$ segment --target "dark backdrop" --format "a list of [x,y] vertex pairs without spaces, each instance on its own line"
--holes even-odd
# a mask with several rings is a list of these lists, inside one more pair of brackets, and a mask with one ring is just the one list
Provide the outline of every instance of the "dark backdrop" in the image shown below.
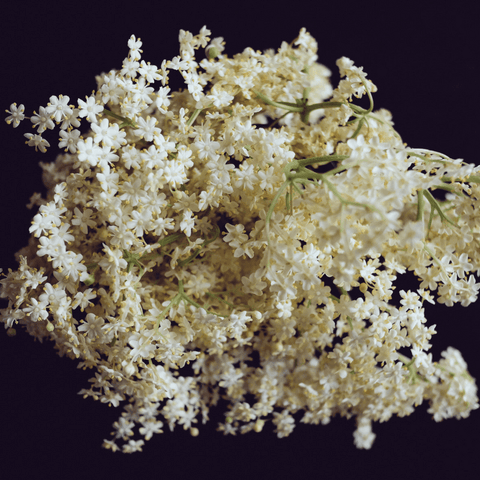
[[[283,40],[290,42],[304,25],[319,42],[319,61],[331,69],[334,87],[338,79],[335,59],[345,55],[364,68],[379,89],[374,98],[377,106],[391,110],[398,131],[409,146],[427,148],[478,163],[478,115],[479,41],[472,2],[458,1],[444,9],[438,2],[422,2],[421,7],[393,2],[220,2],[49,2],[20,2],[17,7],[1,7],[1,74],[0,105],[4,110],[13,102],[25,104],[28,113],[47,103],[50,95],[69,95],[72,101],[90,94],[95,87],[95,75],[120,66],[128,51],[127,41],[132,33],[143,40],[143,58],[157,65],[178,53],[178,30],[182,28],[196,34],[204,24],[212,30],[212,37],[223,36],[229,56],[248,46],[258,49],[278,48]],[[76,369],[75,361],[57,357],[50,343],[40,344],[21,331],[12,339],[0,328],[0,408],[3,416],[0,432],[1,477],[7,479],[26,479],[39,472],[45,478],[144,478],[189,478],[193,473],[200,478],[369,478],[376,475],[394,478],[420,478],[428,474],[441,478],[477,478],[472,468],[479,449],[478,433],[480,412],[476,410],[468,420],[435,423],[422,405],[413,416],[373,425],[377,438],[371,451],[358,451],[353,445],[354,420],[334,419],[328,427],[298,425],[290,437],[278,440],[270,428],[262,433],[228,438],[215,431],[215,419],[194,439],[181,430],[156,436],[144,446],[144,452],[128,455],[101,450],[102,439],[107,437],[120,411],[76,394],[93,374]],[[0,267],[15,267],[13,253],[27,243],[31,212],[24,208],[33,192],[42,190],[38,161],[54,160],[57,149],[53,147],[44,155],[25,145],[22,126],[15,130],[1,121],[0,226]],[[461,350],[473,376],[480,380],[478,307],[429,309],[429,323],[436,323],[438,334],[433,340],[435,357],[449,345]]]

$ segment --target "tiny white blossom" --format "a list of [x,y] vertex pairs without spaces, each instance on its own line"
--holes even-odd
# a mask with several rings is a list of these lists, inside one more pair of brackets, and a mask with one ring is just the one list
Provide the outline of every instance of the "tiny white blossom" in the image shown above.
[[96,166],[99,162],[102,154],[102,149],[93,143],[93,139],[90,137],[85,140],[82,139],[78,141],[77,146],[78,153],[78,157],[80,161],[86,162],[92,166]]
[[47,129],[54,129],[55,125],[47,108],[41,106],[39,109],[39,113],[34,112],[34,115],[30,119],[34,126],[38,126],[37,131],[38,135],[42,133]]
[[23,112],[25,108],[23,104],[19,104],[18,108],[16,103],[12,103],[10,106],[10,110],[6,110],[6,112],[10,115],[6,117],[5,121],[9,124],[13,123],[13,127],[16,128],[19,124],[25,117]]
[[60,122],[64,118],[69,116],[73,113],[72,109],[68,105],[70,98],[67,96],[59,95],[59,97],[53,96],[50,97],[50,101],[46,109],[46,111],[56,122]]
[[87,120],[92,123],[98,123],[97,117],[105,108],[101,105],[97,104],[94,96],[89,96],[91,97],[86,97],[86,101],[78,99],[79,112],[79,116],[82,118],[86,117]]
[[50,147],[50,144],[43,138],[40,135],[27,133],[23,135],[29,140],[26,143],[30,146],[36,147],[35,148],[35,150],[39,149],[42,153],[46,153],[46,148]]
[[138,128],[133,131],[136,135],[143,138],[147,141],[153,141],[155,135],[161,134],[161,130],[158,128],[156,128],[157,120],[153,117],[147,117],[147,119],[140,118],[137,120],[137,124]]

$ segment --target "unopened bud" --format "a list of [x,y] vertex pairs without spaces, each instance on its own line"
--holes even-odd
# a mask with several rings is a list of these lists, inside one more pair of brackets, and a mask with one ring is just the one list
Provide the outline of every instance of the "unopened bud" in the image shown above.
[[218,57],[219,53],[218,49],[215,46],[211,45],[212,46],[208,46],[205,50],[205,54],[208,59],[211,60],[216,59],[214,58]]
[[260,432],[261,432],[265,423],[265,421],[261,419],[257,419],[253,428],[255,432],[259,433]]

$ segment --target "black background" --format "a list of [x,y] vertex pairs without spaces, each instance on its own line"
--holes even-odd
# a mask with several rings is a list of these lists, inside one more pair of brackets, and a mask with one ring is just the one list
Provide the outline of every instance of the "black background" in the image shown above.
[[[196,34],[204,24],[212,31],[212,37],[223,36],[229,57],[248,46],[258,49],[278,48],[283,40],[290,42],[304,26],[319,42],[319,61],[331,69],[333,86],[339,80],[335,60],[345,55],[364,68],[379,90],[374,96],[376,108],[390,109],[397,129],[408,146],[430,148],[478,165],[478,88],[480,47],[472,2],[458,1],[445,8],[437,2],[422,2],[421,7],[391,2],[260,2],[104,2],[50,2],[1,7],[1,109],[7,109],[12,102],[24,103],[27,115],[45,105],[51,95],[69,95],[72,102],[91,94],[95,86],[94,75],[120,67],[128,52],[127,41],[132,33],[143,40],[143,59],[157,65],[178,53],[178,32],[181,28]],[[144,445],[144,452],[131,455],[106,451],[100,447],[121,411],[76,394],[93,374],[77,369],[74,361],[56,356],[51,344],[40,344],[20,330],[15,338],[8,338],[2,328],[0,332],[0,450],[2,479],[26,479],[36,472],[47,478],[144,478],[189,478],[192,474],[202,478],[369,478],[376,475],[394,478],[478,478],[473,469],[480,445],[478,438],[480,409],[467,420],[435,423],[422,405],[413,415],[373,426],[377,437],[371,451],[357,450],[353,445],[354,421],[336,418],[327,426],[298,425],[290,437],[279,440],[269,427],[261,433],[228,438],[215,431],[215,421],[200,428],[200,436],[193,438],[181,429],[158,435]],[[42,154],[24,144],[23,133],[31,131],[27,121],[15,130],[4,122],[0,124],[1,151],[0,190],[0,267],[15,268],[13,253],[26,244],[32,212],[24,208],[33,192],[43,192],[39,162],[56,158],[56,130],[48,153]],[[479,306],[428,309],[429,324],[438,324],[432,350],[436,360],[449,344],[461,350],[472,375],[480,380],[480,363],[478,358]]]

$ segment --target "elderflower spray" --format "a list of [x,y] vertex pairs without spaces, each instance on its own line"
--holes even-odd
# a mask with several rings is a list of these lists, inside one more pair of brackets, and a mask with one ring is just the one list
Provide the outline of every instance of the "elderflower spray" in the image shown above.
[[[330,70],[317,62],[317,41],[303,28],[293,42],[262,54],[250,48],[229,58],[222,37],[213,38],[205,26],[197,35],[180,30],[180,54],[158,66],[142,59],[141,40],[131,35],[122,68],[98,75],[96,91],[77,101],[65,95],[51,96],[49,103],[28,117],[24,105],[11,104],[6,121],[16,128],[27,118],[36,130],[25,134],[27,144],[44,153],[50,146],[43,133],[58,127],[60,152],[53,166],[43,165],[47,196],[33,200],[37,210],[30,225],[31,242],[19,251],[19,269],[3,273],[0,296],[8,302],[0,316],[10,336],[21,326],[38,339],[51,338],[60,355],[66,355],[94,373],[92,384],[79,393],[114,406],[128,406],[128,415],[121,415],[104,447],[125,452],[136,452],[156,433],[179,426],[196,435],[220,396],[228,401],[225,419],[217,428],[225,434],[261,432],[266,422],[272,422],[278,438],[290,435],[295,427],[294,413],[301,412],[303,423],[326,424],[333,416],[356,417],[355,446],[369,450],[375,439],[371,424],[411,412],[425,400],[434,419],[465,418],[478,407],[477,388],[459,351],[451,347],[436,357],[429,350],[437,327],[426,325],[424,302],[467,306],[476,301],[480,286],[474,273],[480,271],[480,231],[477,218],[480,207],[480,168],[431,150],[408,147],[394,128],[390,111],[373,108],[377,88],[364,71],[345,56],[336,61],[342,79],[334,89],[329,82]],[[397,278],[409,269],[419,277],[409,290],[401,290],[398,305],[391,299]],[[171,92],[168,81],[171,70],[180,71],[187,89]],[[357,105],[361,97],[368,101],[368,109]],[[446,191],[445,200],[438,200],[437,190]]]

